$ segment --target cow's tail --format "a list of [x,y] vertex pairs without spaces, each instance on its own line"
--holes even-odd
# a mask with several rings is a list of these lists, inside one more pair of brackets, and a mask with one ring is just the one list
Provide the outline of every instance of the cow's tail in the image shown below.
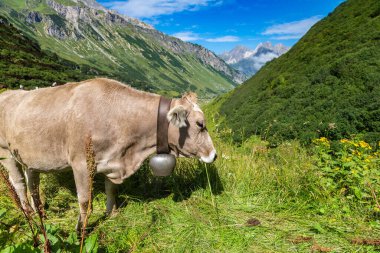
[[7,99],[9,96],[9,92],[7,92],[4,90],[0,90],[0,148],[6,145],[5,134],[5,120],[7,104]]

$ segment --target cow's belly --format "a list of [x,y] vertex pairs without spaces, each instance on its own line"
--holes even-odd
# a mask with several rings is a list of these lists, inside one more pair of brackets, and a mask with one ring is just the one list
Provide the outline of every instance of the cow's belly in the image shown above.
[[46,143],[42,140],[38,143],[33,141],[25,139],[27,141],[14,142],[10,142],[10,146],[11,152],[19,162],[23,163],[26,167],[40,171],[45,171],[47,172],[68,169],[69,165],[66,153],[64,147],[60,147],[57,143]]
[[29,159],[25,159],[27,160],[23,161],[28,168],[34,170],[41,172],[46,172],[65,171],[71,169],[70,165],[66,162],[61,160],[57,160],[53,162],[49,161],[45,161],[40,159],[36,160],[36,159],[31,160]]
[[37,154],[27,155],[23,155],[22,151],[21,150],[20,155],[22,161],[27,167],[31,169],[36,170],[43,172],[47,172],[60,171],[69,169],[69,164],[67,161],[67,159],[63,159],[59,157],[48,155],[44,155],[42,156]]

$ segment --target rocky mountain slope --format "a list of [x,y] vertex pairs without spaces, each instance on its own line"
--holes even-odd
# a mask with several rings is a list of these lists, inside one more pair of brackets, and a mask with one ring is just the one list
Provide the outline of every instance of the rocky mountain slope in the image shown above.
[[174,96],[186,90],[194,90],[204,96],[210,96],[228,91],[244,80],[244,75],[231,68],[212,52],[200,46],[182,41],[159,32],[149,25],[136,19],[125,16],[106,9],[98,4],[93,0],[0,0],[0,13],[6,16],[8,20],[25,33],[39,42],[42,48],[56,53],[62,57],[80,64],[85,64],[99,69],[110,76],[145,90],[166,92]]
[[221,113],[229,120],[224,123],[236,132],[235,139],[240,140],[254,134],[259,134],[273,142],[285,139],[298,139],[305,141],[322,136],[337,139],[360,133],[369,141],[377,145],[380,138],[380,0],[348,0],[335,9],[332,13],[313,26],[303,38],[284,55],[268,63],[249,80],[224,97],[218,99]]
[[10,24],[5,17],[0,16],[0,89],[5,88],[18,88],[22,87],[26,89],[32,89],[37,87],[50,86],[56,81],[58,85],[64,83],[71,81],[78,81],[102,74],[99,70],[83,65],[80,66],[72,62],[63,59],[55,54],[41,50],[37,42],[33,39],[22,34],[22,32]]
[[273,45],[269,42],[261,43],[254,49],[251,49],[247,47],[243,46],[237,46],[230,51],[223,53],[219,56],[228,64],[235,69],[249,76],[254,75],[265,63],[278,57],[285,53],[289,50],[289,47],[284,46],[283,44],[279,44]]

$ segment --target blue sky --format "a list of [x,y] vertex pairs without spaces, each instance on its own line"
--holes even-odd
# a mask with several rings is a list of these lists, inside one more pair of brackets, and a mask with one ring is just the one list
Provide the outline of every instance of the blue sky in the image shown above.
[[199,44],[217,53],[229,50],[238,45],[242,45],[254,48],[261,42],[269,41],[275,44],[280,43],[290,46],[294,45],[298,40],[313,24],[333,11],[343,0],[217,0],[100,0],[96,0],[101,4],[120,13],[137,18],[152,25],[157,29],[167,34],[175,36],[187,41]]

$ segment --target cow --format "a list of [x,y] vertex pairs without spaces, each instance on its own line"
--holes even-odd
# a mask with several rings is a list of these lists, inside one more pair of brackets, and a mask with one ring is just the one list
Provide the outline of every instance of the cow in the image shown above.
[[[137,90],[117,81],[105,78],[98,78],[80,82],[28,91],[22,90],[10,90],[0,94],[0,156],[2,165],[8,169],[10,180],[26,210],[37,210],[33,199],[39,201],[39,173],[54,172],[69,169],[73,171],[80,211],[77,226],[77,230],[85,218],[89,197],[89,171],[86,164],[86,138],[91,137],[95,155],[96,173],[105,174],[105,191],[107,196],[106,213],[110,214],[116,207],[116,186],[136,172],[144,161],[156,151],[157,123],[157,112],[160,99],[159,95]],[[205,117],[197,102],[196,94],[190,92],[177,99],[172,99],[167,116],[169,123],[167,139],[171,154],[180,157],[196,157],[207,163],[213,162],[217,157],[215,148],[206,127]],[[27,187],[33,200],[29,203],[27,197]]]

